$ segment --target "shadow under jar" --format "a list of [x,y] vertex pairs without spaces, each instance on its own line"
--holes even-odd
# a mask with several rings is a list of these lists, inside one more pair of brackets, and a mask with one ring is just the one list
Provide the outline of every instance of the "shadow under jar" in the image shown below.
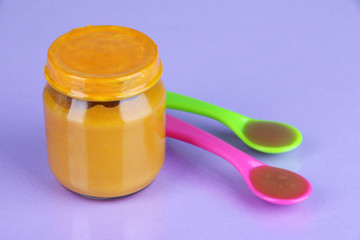
[[88,26],[81,28],[75,29],[59,37],[50,47],[48,53],[48,59],[45,69],[45,76],[47,80],[43,95],[48,157],[50,168],[56,178],[65,188],[84,196],[96,198],[111,198],[129,195],[146,187],[155,179],[163,164],[165,152],[165,89],[160,77],[162,73],[162,66],[159,58],[156,44],[148,37],[142,33],[132,29],[116,26]]

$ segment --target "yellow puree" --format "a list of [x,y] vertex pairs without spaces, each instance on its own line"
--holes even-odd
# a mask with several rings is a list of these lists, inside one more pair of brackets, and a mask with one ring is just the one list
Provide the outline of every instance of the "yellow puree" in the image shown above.
[[60,94],[47,85],[44,91],[44,103],[49,165],[54,175],[62,185],[71,190],[85,195],[97,197],[114,197],[127,195],[142,189],[152,182],[160,170],[163,164],[165,148],[165,90],[161,80],[150,90],[138,96],[125,100],[121,100],[118,106],[110,108],[99,104],[87,109],[87,102],[68,98]]

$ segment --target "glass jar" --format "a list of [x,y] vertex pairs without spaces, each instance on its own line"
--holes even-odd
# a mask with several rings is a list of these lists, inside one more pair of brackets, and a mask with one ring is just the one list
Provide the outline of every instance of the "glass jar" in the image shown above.
[[156,44],[144,34],[133,29],[116,26],[88,26],[81,28],[75,29],[59,37],[49,48],[47,63],[45,67],[45,76],[47,80],[43,95],[48,157],[50,168],[56,178],[65,188],[84,196],[96,198],[110,198],[128,195],[143,189],[153,181],[163,165],[165,150],[165,89],[160,77],[162,73],[162,66],[159,58]]

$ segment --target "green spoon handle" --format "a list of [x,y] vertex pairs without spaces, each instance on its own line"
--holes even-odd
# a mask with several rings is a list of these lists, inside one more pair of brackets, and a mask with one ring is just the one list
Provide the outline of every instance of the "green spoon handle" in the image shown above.
[[226,109],[220,107],[200,100],[179,94],[173,92],[167,91],[166,94],[166,106],[167,108],[179,110],[193,113],[205,116],[219,121],[226,125],[231,125],[231,122],[236,119],[242,123],[246,123],[248,119],[247,117]]

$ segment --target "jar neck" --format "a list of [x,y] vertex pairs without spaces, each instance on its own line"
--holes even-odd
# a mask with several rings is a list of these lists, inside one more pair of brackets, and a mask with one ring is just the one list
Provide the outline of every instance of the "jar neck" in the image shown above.
[[116,78],[112,78],[90,77],[86,78],[67,73],[58,69],[48,60],[47,64],[45,67],[45,77],[50,86],[64,95],[74,98],[82,100],[99,102],[108,101],[115,101],[132,97],[140,94],[146,91],[155,85],[159,80],[162,74],[162,65],[160,59],[158,59],[145,70],[128,76]]

